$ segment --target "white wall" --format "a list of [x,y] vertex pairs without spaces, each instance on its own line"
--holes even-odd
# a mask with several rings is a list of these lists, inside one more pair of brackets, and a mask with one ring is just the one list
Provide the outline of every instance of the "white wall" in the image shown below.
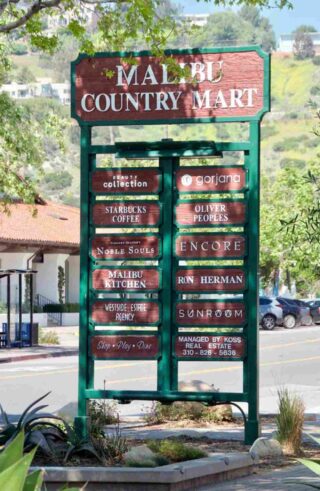
[[[65,293],[66,301],[73,303],[79,303],[80,261],[79,256],[70,256],[67,254],[44,254],[44,263],[32,263],[31,268],[37,272],[34,276],[34,294],[40,294],[55,302],[59,302],[58,285],[58,267],[61,266],[65,269],[66,275]],[[16,253],[0,253],[0,269],[27,269],[27,260],[37,251],[33,251]],[[11,278],[11,304],[18,303],[18,276],[14,274]],[[0,281],[0,302],[6,302],[7,288],[6,278]],[[25,283],[23,278],[22,295],[23,302],[25,291]]]
[[44,254],[44,263],[39,263],[33,264],[33,269],[39,272],[36,275],[36,292],[42,295],[50,300],[54,302],[59,303],[58,283],[58,267],[61,266],[65,269],[65,262],[68,257],[68,254]]
[[66,290],[68,290],[66,297],[68,302],[73,303],[79,303],[79,293],[80,271],[80,256],[69,256],[67,260],[68,266],[67,271],[68,269],[68,274],[66,280]]
[[[0,269],[27,269],[27,261],[29,257],[34,253],[32,252],[28,252],[26,253],[0,253]],[[18,275],[13,275],[15,276],[11,276],[11,303],[18,303]],[[6,302],[7,294],[7,281],[4,277],[0,282],[0,302]],[[24,301],[25,284],[23,279],[22,292],[22,301]]]

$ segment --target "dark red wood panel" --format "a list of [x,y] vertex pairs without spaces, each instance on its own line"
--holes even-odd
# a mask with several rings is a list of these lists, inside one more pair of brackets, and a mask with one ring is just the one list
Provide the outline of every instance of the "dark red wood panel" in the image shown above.
[[238,325],[242,325],[246,319],[245,306],[243,302],[227,302],[229,301],[213,302],[209,300],[202,302],[178,302],[176,305],[176,321],[179,326],[187,326],[191,325],[196,326],[217,326]]
[[157,302],[127,301],[120,302],[115,300],[98,300],[92,306],[92,320],[97,323],[107,324],[108,323],[118,325],[123,325],[127,326],[132,325],[143,325],[154,324],[159,321],[159,305]]
[[160,241],[158,236],[147,235],[145,236],[127,236],[111,235],[109,236],[95,236],[92,241],[92,246],[91,253],[94,258],[99,259],[153,259],[158,257],[160,252]]
[[210,166],[212,167],[204,167],[192,168],[184,167],[177,170],[176,177],[176,186],[179,192],[193,192],[240,191],[244,189],[246,182],[246,175],[245,171],[242,167],[238,166],[227,168]]
[[106,121],[113,123],[124,121],[148,121],[205,118],[225,117],[229,118],[255,116],[264,108],[264,59],[255,51],[238,52],[183,54],[173,54],[172,56],[177,62],[190,69],[191,74],[190,81],[182,78],[176,83],[171,82],[165,63],[151,56],[135,57],[135,64],[127,63],[119,57],[90,57],[81,59],[76,65],[75,74],[75,109],[73,114],[85,122]]
[[145,269],[147,268],[135,268],[122,268],[117,269],[115,268],[94,270],[92,274],[93,288],[98,290],[117,291],[140,291],[155,290],[159,288],[159,271],[155,268]]
[[156,226],[160,220],[160,207],[159,203],[153,202],[147,202],[119,201],[120,202],[100,203],[96,203],[93,208],[93,221],[94,225],[119,227],[134,226],[139,226],[143,225],[150,226]]
[[122,194],[138,193],[142,194],[147,193],[158,193],[160,186],[160,174],[158,169],[140,169],[136,170],[124,169],[114,169],[110,170],[96,170],[92,176],[92,191],[96,193],[113,194],[117,193]]
[[239,268],[230,269],[206,268],[200,268],[194,267],[189,269],[181,268],[176,271],[176,290],[183,292],[193,291],[206,292],[216,292],[223,291],[238,292],[243,290],[246,284],[245,271]]
[[245,237],[238,234],[228,234],[224,235],[197,234],[189,235],[185,234],[176,236],[175,243],[175,252],[178,257],[187,258],[226,258],[231,257],[236,258],[245,256],[246,245],[246,241]]
[[149,335],[103,335],[99,336],[94,336],[91,341],[91,354],[97,358],[104,359],[112,358],[143,359],[152,359],[157,357],[159,350],[159,342],[157,336]]
[[213,336],[209,336],[198,334],[177,335],[175,342],[175,354],[180,358],[193,358],[210,360],[211,358],[216,359],[230,359],[241,360],[245,354],[245,341],[241,336],[229,335],[225,335],[221,336],[217,335]]
[[245,223],[246,212],[245,204],[243,201],[205,202],[190,202],[184,203],[179,203],[176,208],[176,221],[179,226],[200,226],[204,227],[212,225],[239,225]]

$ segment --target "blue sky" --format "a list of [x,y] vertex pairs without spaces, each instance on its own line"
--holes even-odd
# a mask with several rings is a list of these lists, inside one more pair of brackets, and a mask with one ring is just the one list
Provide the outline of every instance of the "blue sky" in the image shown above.
[[[293,10],[285,9],[281,11],[277,9],[263,9],[263,14],[270,19],[277,36],[284,33],[289,33],[301,24],[312,24],[320,33],[320,0],[291,0],[294,6]],[[183,8],[183,13],[212,13],[223,9],[218,9],[213,4],[213,2],[206,2],[203,0],[198,1],[194,0],[175,0],[173,1]]]

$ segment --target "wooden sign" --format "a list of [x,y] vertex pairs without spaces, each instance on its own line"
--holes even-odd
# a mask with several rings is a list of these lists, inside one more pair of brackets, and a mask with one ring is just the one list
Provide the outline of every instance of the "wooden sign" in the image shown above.
[[117,358],[136,359],[153,359],[157,357],[159,350],[159,344],[158,337],[154,335],[102,335],[100,336],[93,336],[91,340],[91,352],[94,357],[100,359],[113,359]]
[[94,259],[111,259],[115,260],[126,259],[155,259],[159,257],[160,253],[160,241],[158,236],[154,235],[147,235],[143,236],[133,235],[111,235],[107,236],[95,236],[92,240],[91,254]]
[[182,258],[199,259],[222,258],[240,258],[244,257],[246,250],[246,241],[245,236],[238,234],[182,234],[175,237],[175,255]]
[[123,325],[127,326],[134,325],[150,325],[158,323],[160,318],[158,302],[154,301],[144,302],[146,301],[127,301],[105,300],[100,300],[93,303],[92,308],[92,314],[91,316],[93,321],[98,324],[104,324]]
[[132,169],[110,169],[96,170],[92,176],[92,190],[94,193],[111,194],[127,194],[136,193],[142,194],[155,193],[159,192],[160,186],[160,174],[158,169]]
[[147,226],[155,226],[159,224],[160,220],[160,207],[159,203],[151,201],[140,202],[130,201],[120,201],[116,202],[110,202],[96,203],[93,208],[93,224],[100,226],[124,227]]
[[192,121],[207,122],[219,119],[247,121],[254,117],[259,117],[270,108],[267,97],[268,85],[264,78],[264,70],[268,68],[268,57],[258,48],[243,48],[192,50],[169,51],[170,58],[189,71],[177,81],[173,81],[168,64],[146,52],[137,57],[128,52],[127,57],[133,58],[133,62],[126,62],[126,53],[99,54],[95,56],[80,56],[73,64],[72,116],[81,121],[90,123],[101,122],[112,125],[121,124],[168,121],[180,123]]
[[207,268],[193,267],[191,268],[179,268],[176,272],[176,290],[180,292],[220,292],[225,291],[236,292],[240,292],[244,290],[246,285],[246,279],[244,270],[237,268],[228,269],[218,268]]
[[245,223],[246,219],[246,209],[244,201],[223,201],[219,202],[207,201],[190,201],[188,202],[180,202],[176,207],[176,221],[178,226],[200,226],[204,227],[212,225],[240,225]]
[[186,326],[190,325],[197,326],[224,326],[241,325],[246,321],[245,304],[242,302],[218,301],[206,300],[208,301],[194,302],[178,302],[176,305],[176,323],[181,326]]
[[93,270],[92,277],[93,288],[97,290],[110,291],[151,291],[159,289],[159,270],[155,268],[142,268],[133,267],[129,268],[108,268]]
[[177,336],[175,342],[175,352],[177,357],[182,358],[193,358],[210,360],[211,359],[221,359],[242,360],[245,354],[245,341],[241,336],[229,335],[225,335],[221,336],[217,335],[210,336],[192,333],[194,334],[185,334]]
[[186,193],[193,192],[217,192],[240,191],[245,188],[246,180],[246,174],[244,169],[240,166],[228,167],[212,167],[184,167],[177,170],[176,175],[176,186],[178,191]]

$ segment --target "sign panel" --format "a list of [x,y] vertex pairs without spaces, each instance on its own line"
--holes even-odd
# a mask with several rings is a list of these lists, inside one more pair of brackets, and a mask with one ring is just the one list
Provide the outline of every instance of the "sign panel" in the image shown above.
[[93,224],[100,226],[124,227],[133,226],[155,226],[159,224],[160,220],[160,205],[156,202],[148,202],[121,201],[117,202],[110,202],[96,203],[93,207]]
[[229,167],[212,167],[183,167],[177,170],[176,175],[176,186],[178,191],[187,193],[192,192],[217,192],[240,191],[244,189],[246,184],[246,174],[245,169],[239,166]]
[[[72,114],[79,122],[111,124],[133,124],[147,122],[189,122],[194,120],[198,122],[212,121],[216,119],[245,121],[260,116],[269,109],[268,86],[264,78],[264,71],[267,67],[268,57],[258,47],[242,48],[195,50],[168,51],[168,56],[188,72],[177,81],[173,81],[167,64],[146,52],[138,53],[103,53],[92,56],[81,56],[73,63],[72,78]],[[134,59],[134,63],[126,62],[125,57]]]
[[159,289],[160,282],[159,279],[159,270],[155,268],[148,268],[150,269],[142,268],[132,267],[130,268],[120,268],[98,269],[93,271],[92,276],[93,288],[97,290],[112,291],[146,291]]
[[175,352],[177,357],[182,358],[192,358],[209,360],[212,359],[226,359],[239,360],[243,359],[245,352],[245,341],[241,336],[227,335],[220,336],[218,335],[199,335],[192,333],[194,334],[186,334],[177,336],[175,342]]
[[177,257],[195,259],[226,258],[240,258],[244,257],[246,250],[246,241],[245,236],[238,234],[182,234],[175,237],[175,253]]
[[200,226],[205,227],[209,225],[240,225],[245,223],[246,219],[246,207],[244,201],[223,201],[219,202],[207,201],[190,201],[179,203],[176,208],[176,221],[178,226]]
[[244,270],[237,268],[230,269],[216,268],[200,268],[195,267],[191,268],[179,268],[176,272],[176,290],[180,292],[217,292],[222,291],[239,292],[244,290],[246,285],[246,279]]
[[137,236],[133,235],[112,235],[108,236],[95,236],[92,240],[91,254],[94,259],[109,259],[113,260],[128,259],[155,259],[159,257],[160,253],[160,240],[158,236],[154,235]]
[[93,303],[92,308],[92,320],[96,323],[130,326],[131,325],[150,325],[158,323],[160,319],[159,308],[158,302],[152,301],[147,302],[143,301],[127,301],[105,300],[100,300]]
[[131,168],[121,169],[110,169],[96,170],[92,176],[92,190],[94,193],[113,194],[132,194],[130,193],[138,194],[157,193],[160,189],[160,174],[158,169],[129,169]]
[[176,305],[176,323],[181,326],[186,326],[190,325],[197,326],[215,326],[242,325],[246,319],[245,306],[244,302],[216,301],[218,302],[208,300],[208,301],[195,302],[191,301],[187,302],[178,302]]
[[102,335],[100,336],[93,336],[91,340],[91,351],[93,356],[100,359],[112,359],[116,358],[139,359],[153,359],[157,357],[159,350],[159,344],[158,337],[154,335]]

